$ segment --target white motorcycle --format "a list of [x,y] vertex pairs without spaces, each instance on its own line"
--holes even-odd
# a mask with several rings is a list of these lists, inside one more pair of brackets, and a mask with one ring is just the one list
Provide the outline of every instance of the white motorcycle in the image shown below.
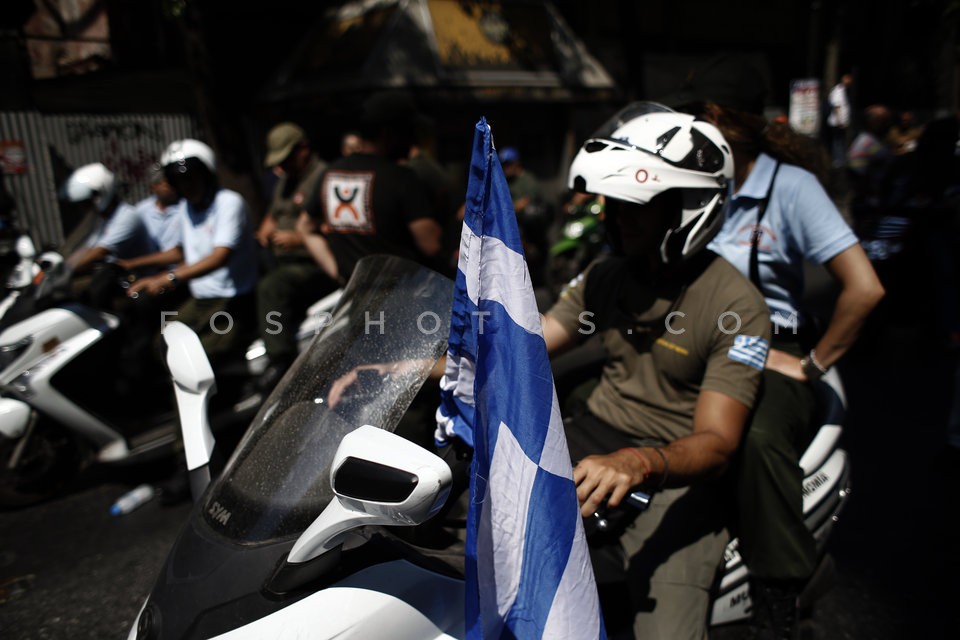
[[[129,633],[129,640],[287,638],[464,638],[463,524],[442,513],[455,478],[448,463],[411,441],[418,433],[395,434],[398,423],[447,345],[452,282],[402,259],[379,256],[362,260],[321,336],[296,362],[262,407],[221,475],[210,469],[215,446],[204,415],[214,377],[193,333],[173,323],[165,333],[169,362],[181,410],[187,459],[197,502]],[[808,523],[823,537],[828,534],[847,490],[846,457],[837,447],[841,419],[832,413],[805,458]],[[714,602],[714,625],[749,616],[746,574],[731,545]],[[844,396],[837,385],[834,408],[841,409]]]
[[[21,506],[42,500],[62,490],[82,467],[90,463],[132,464],[175,451],[179,426],[172,395],[155,391],[158,382],[166,389],[164,372],[138,385],[130,385],[117,365],[127,336],[117,315],[56,296],[70,277],[58,253],[46,255],[33,279],[43,278],[20,291],[0,322],[0,506]],[[221,393],[212,410],[216,428],[243,428],[262,400],[262,394],[251,393],[246,383],[264,371],[266,359],[262,341],[256,339],[241,358],[221,371]],[[315,304],[297,330],[300,349],[305,349],[327,319],[340,294],[336,292]]]
[[44,251],[38,257],[35,245],[27,233],[19,234],[13,243],[11,264],[4,283],[4,294],[0,304],[0,330],[16,321],[23,319],[23,314],[7,313],[14,309],[20,311],[23,305],[19,302],[22,297],[29,294],[34,287],[39,284],[45,273],[51,272],[64,261],[59,253],[51,251]]

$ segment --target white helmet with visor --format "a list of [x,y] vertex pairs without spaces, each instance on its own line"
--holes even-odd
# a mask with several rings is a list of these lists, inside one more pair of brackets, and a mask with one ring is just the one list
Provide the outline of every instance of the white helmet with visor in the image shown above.
[[691,115],[677,113],[662,105],[641,101],[624,108],[595,132],[582,146],[570,167],[569,185],[571,189],[644,205],[658,195],[672,189],[680,190],[682,206],[678,222],[667,231],[660,245],[661,260],[666,264],[680,262],[701,251],[721,228],[727,195],[728,183],[733,177],[733,159],[729,145],[716,127]]

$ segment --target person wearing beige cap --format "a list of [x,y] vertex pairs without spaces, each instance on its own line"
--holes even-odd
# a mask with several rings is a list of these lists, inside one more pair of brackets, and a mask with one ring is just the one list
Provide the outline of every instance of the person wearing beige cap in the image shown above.
[[273,127],[267,134],[264,165],[279,177],[268,209],[257,233],[258,242],[270,253],[272,267],[261,277],[257,291],[259,333],[264,342],[270,364],[257,383],[266,392],[276,383],[296,356],[295,333],[307,306],[335,288],[335,284],[322,271],[306,249],[295,225],[306,197],[313,192],[326,166],[312,150],[304,130],[295,123],[283,122]]

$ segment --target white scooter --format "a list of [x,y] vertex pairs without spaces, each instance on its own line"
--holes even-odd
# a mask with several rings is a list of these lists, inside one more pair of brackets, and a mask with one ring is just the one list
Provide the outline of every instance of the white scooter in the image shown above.
[[[196,339],[184,326],[171,325],[166,332],[169,364],[180,401],[188,465],[197,502],[129,633],[129,640],[287,638],[464,638],[463,536],[451,530],[462,524],[438,519],[453,480],[446,461],[392,432],[446,346],[453,283],[402,259],[378,256],[361,260],[330,322],[263,405],[222,474],[210,469],[215,445],[202,416],[214,379]],[[809,521],[825,537],[839,510],[846,488],[846,455],[836,447],[841,422],[835,413],[828,418],[803,462],[813,470],[806,481]],[[731,548],[712,614],[714,625],[748,617],[746,574]],[[836,385],[835,409],[842,408],[843,394]]]
[[24,319],[23,315],[13,313],[8,315],[11,309],[19,309],[22,305],[17,302],[40,283],[45,273],[52,271],[64,261],[58,252],[44,251],[38,257],[36,247],[28,234],[22,233],[15,239],[13,252],[15,259],[5,280],[3,291],[3,297],[0,301],[0,329],[4,328],[17,321]]
[[[52,302],[46,296],[62,289],[69,276],[57,253],[44,258],[41,271],[42,281],[23,290],[7,312],[7,322],[0,321],[0,506],[23,506],[58,493],[86,463],[131,464],[174,451],[179,427],[173,400],[168,393],[157,393],[155,385],[164,378],[124,387],[124,380],[116,365],[125,339],[118,316],[74,301]],[[262,341],[256,339],[238,362],[229,363],[221,375],[221,401],[214,408],[214,423],[220,428],[244,427],[262,400],[262,395],[246,391],[245,383],[259,375],[267,365]],[[299,348],[304,350],[328,318],[340,292],[336,292],[314,304],[298,329]]]

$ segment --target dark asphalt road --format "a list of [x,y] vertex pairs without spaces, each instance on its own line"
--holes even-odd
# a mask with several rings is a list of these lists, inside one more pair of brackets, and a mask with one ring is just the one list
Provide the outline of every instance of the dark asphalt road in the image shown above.
[[126,639],[129,627],[152,584],[181,525],[189,513],[190,505],[186,503],[169,508],[161,507],[156,500],[125,516],[112,517],[108,509],[115,499],[134,485],[108,482],[43,505],[0,516],[0,638],[32,640]]
[[[943,430],[958,354],[946,351],[920,328],[884,331],[882,336],[865,340],[841,367],[851,405],[844,445],[852,457],[854,492],[830,543],[837,569],[836,587],[819,602],[810,626],[817,638],[844,639],[960,638],[960,534],[957,493],[960,488],[960,459],[949,460],[943,445]],[[190,511],[186,503],[168,509],[154,501],[129,515],[114,518],[107,513],[111,502],[141,479],[107,474],[79,484],[73,494],[26,510],[0,513],[0,636],[3,640],[98,639],[125,638],[131,622],[148,591],[179,528]]]

